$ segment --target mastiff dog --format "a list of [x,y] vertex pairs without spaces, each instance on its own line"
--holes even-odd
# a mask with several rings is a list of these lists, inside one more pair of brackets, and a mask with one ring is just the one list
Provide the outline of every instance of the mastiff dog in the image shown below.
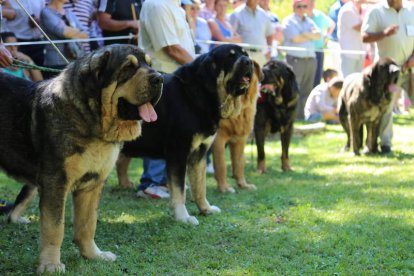
[[298,86],[295,75],[290,66],[280,61],[272,60],[267,63],[262,68],[264,76],[262,83],[260,94],[257,104],[257,109],[254,124],[254,131],[257,149],[258,158],[257,163],[257,169],[259,173],[266,173],[265,152],[265,137],[271,133],[280,132],[282,152],[281,159],[281,167],[283,171],[291,171],[289,160],[289,147],[293,130],[293,125],[295,118],[295,112],[299,97]]
[[382,58],[375,63],[368,67],[361,73],[354,73],[346,77],[341,91],[339,97],[338,107],[339,119],[347,135],[347,141],[344,149],[348,150],[352,144],[353,153],[358,156],[363,143],[363,125],[366,124],[367,133],[365,154],[378,153],[378,140],[381,120],[385,111],[392,105],[395,92],[398,91],[397,82],[399,77],[400,69],[392,59],[388,58]]
[[242,108],[240,114],[234,118],[220,119],[218,131],[212,146],[212,151],[214,159],[214,173],[218,186],[219,192],[226,192],[235,193],[235,189],[230,186],[227,181],[227,168],[225,158],[225,146],[229,144],[233,177],[240,189],[256,189],[256,185],[247,183],[244,175],[245,161],[244,151],[247,139],[253,128],[254,117],[256,112],[256,103],[258,96],[258,82],[263,79],[263,75],[260,66],[254,61],[254,71],[247,94],[242,96]]
[[168,185],[171,196],[171,206],[177,220],[196,225],[198,221],[194,216],[190,216],[185,205],[186,198],[185,179],[186,173],[189,180],[193,199],[202,214],[216,213],[221,211],[218,207],[209,204],[206,197],[206,153],[213,141],[221,119],[237,116],[241,112],[242,102],[242,96],[246,94],[253,74],[253,63],[246,52],[240,47],[235,45],[221,45],[200,56],[190,63],[182,66],[173,73],[164,75],[163,96],[155,108],[158,118],[156,122],[149,124],[143,124],[143,135],[134,141],[125,143],[117,163],[118,178],[122,181],[129,181],[127,174],[128,165],[131,157],[148,157],[166,160]]
[[101,251],[95,243],[94,239],[97,220],[97,208],[104,182],[115,163],[123,142],[136,139],[141,133],[141,119],[148,122],[156,120],[156,114],[152,106],[161,96],[163,77],[147,65],[149,57],[136,47],[124,45],[113,45],[91,53],[69,64],[65,70],[53,79],[38,83],[34,83],[5,74],[0,74],[0,167],[10,176],[25,184],[16,200],[15,207],[8,217],[13,221],[22,220],[21,214],[38,189],[40,197],[40,224],[41,228],[39,273],[48,272],[64,271],[65,267],[60,258],[60,248],[63,240],[65,203],[69,194],[72,194],[74,214],[74,241],[79,248],[81,255],[89,259],[115,260],[116,256],[110,252]]

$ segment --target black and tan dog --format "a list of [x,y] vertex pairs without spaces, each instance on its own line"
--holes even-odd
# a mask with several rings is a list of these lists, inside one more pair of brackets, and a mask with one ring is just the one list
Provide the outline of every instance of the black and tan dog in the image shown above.
[[289,147],[292,135],[293,125],[295,118],[295,112],[299,97],[298,90],[298,86],[295,75],[290,66],[280,61],[272,60],[267,63],[262,68],[264,76],[261,92],[257,104],[257,109],[254,124],[254,131],[258,154],[257,167],[258,172],[262,173],[266,173],[265,154],[264,146],[265,144],[265,138],[268,134],[273,133],[280,132],[282,152],[281,159],[282,164],[281,166],[283,171],[288,171],[292,170],[289,163]]
[[143,125],[143,136],[136,140],[125,144],[117,164],[118,177],[127,181],[127,169],[131,157],[147,157],[165,159],[167,166],[167,179],[171,196],[172,209],[177,220],[193,224],[198,224],[198,220],[194,216],[190,216],[185,205],[185,176],[187,172],[193,198],[201,213],[207,214],[221,211],[218,207],[210,205],[206,198],[206,153],[214,139],[220,119],[236,116],[241,112],[241,96],[246,94],[253,72],[253,64],[247,54],[241,47],[233,45],[223,45],[215,48],[208,53],[200,56],[192,62],[181,67],[172,74],[166,74],[164,80],[163,95],[159,103],[155,108],[159,119],[154,123]]
[[245,161],[244,151],[247,139],[253,128],[254,117],[256,112],[256,104],[258,96],[258,83],[263,77],[263,76],[260,66],[254,61],[255,68],[247,94],[242,96],[242,108],[240,114],[233,118],[229,118],[220,120],[219,127],[212,148],[214,160],[214,173],[218,186],[219,192],[227,192],[234,193],[235,189],[230,186],[227,181],[227,168],[225,158],[225,148],[228,143],[230,149],[231,161],[233,176],[237,184],[240,189],[256,189],[256,185],[247,183],[244,175]]
[[338,111],[340,121],[347,135],[347,141],[345,149],[349,149],[351,145],[355,155],[359,155],[359,151],[362,147],[363,135],[363,125],[365,124],[367,129],[366,148],[365,153],[378,153],[378,139],[381,119],[385,111],[389,108],[393,101],[393,96],[397,89],[396,84],[399,77],[400,69],[392,59],[388,58],[383,58],[378,61],[367,68],[361,73],[355,73],[350,75],[345,78],[343,86],[339,96]]
[[114,253],[101,251],[94,242],[98,204],[104,182],[113,167],[123,142],[133,140],[142,134],[140,120],[152,121],[157,118],[152,105],[161,95],[162,76],[147,65],[148,58],[138,47],[114,45],[92,53],[72,63],[56,78],[39,83],[35,83],[4,74],[0,74],[0,166],[9,175],[26,184],[17,198],[15,207],[10,216],[11,220],[18,221],[23,210],[38,188],[40,197],[40,219],[41,229],[39,274],[45,271],[65,271],[65,266],[60,260],[60,249],[64,233],[64,213],[67,196],[71,193],[73,197],[74,215],[74,240],[83,256],[90,259],[116,260]]

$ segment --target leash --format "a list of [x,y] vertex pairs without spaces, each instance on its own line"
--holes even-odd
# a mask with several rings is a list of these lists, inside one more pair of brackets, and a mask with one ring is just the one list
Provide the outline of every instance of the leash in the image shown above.
[[24,62],[13,58],[12,66],[25,69],[32,70],[30,69],[38,70],[46,72],[52,72],[59,73],[63,71],[63,69],[57,69],[40,66],[33,64]]

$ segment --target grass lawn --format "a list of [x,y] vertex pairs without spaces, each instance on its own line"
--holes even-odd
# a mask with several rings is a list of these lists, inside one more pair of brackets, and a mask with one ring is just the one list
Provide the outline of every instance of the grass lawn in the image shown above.
[[[116,176],[112,172],[105,188],[100,206],[96,241],[101,250],[110,250],[119,257],[115,262],[88,261],[81,258],[76,247],[72,242],[72,231],[70,199],[67,206],[65,236],[62,248],[62,262],[66,264],[67,275],[121,275],[125,274],[146,275],[276,275],[320,274],[329,275],[395,275],[414,273],[414,169],[414,115],[396,117],[393,154],[386,156],[371,156],[353,157],[348,153],[338,153],[345,142],[345,135],[340,126],[328,126],[325,132],[302,138],[294,137],[291,147],[291,162],[296,172],[282,173],[280,169],[280,143],[274,138],[267,142],[268,172],[265,176],[255,173],[255,149],[250,145],[246,148],[247,164],[246,170],[247,180],[259,186],[256,192],[242,191],[232,195],[217,193],[215,179],[209,175],[207,179],[209,202],[222,208],[221,214],[198,218],[201,224],[197,227],[175,222],[170,213],[168,201],[158,200],[137,199],[133,191],[120,190],[116,188]],[[38,264],[39,216],[36,200],[26,213],[33,223],[26,225],[12,225],[0,222],[0,275],[22,275],[34,273]],[[0,173],[0,197],[12,200],[21,186],[16,183]],[[135,160],[129,172],[136,183],[142,170],[140,160]],[[197,215],[197,207],[188,199],[188,210]]]

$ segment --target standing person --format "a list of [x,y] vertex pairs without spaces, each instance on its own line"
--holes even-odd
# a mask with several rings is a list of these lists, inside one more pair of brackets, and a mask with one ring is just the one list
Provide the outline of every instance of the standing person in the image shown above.
[[[139,24],[138,20],[143,1],[141,0],[100,0],[99,4],[98,13],[98,24],[102,31],[103,37],[124,36],[128,36],[130,33],[137,34],[139,29]],[[128,39],[120,39],[118,40],[105,40],[103,45],[109,45],[118,43],[123,44],[133,43],[133,41]],[[133,13],[132,14],[131,4],[133,5],[137,19],[137,20],[134,20]]]
[[[6,30],[15,34],[18,42],[37,42],[42,40],[42,35],[40,31],[32,21],[24,10],[18,4],[15,0],[9,1],[11,7],[15,12],[15,17],[11,18],[7,17],[4,23],[5,29]],[[30,45],[23,45],[19,46],[19,51],[27,55],[32,59],[35,64],[39,65],[43,65],[44,55],[44,44],[32,44]],[[35,1],[31,0],[20,0],[20,2],[25,8],[31,16],[35,19],[37,23],[40,23],[40,15],[41,11],[45,6],[45,0],[39,0]]]
[[320,39],[321,35],[319,29],[313,21],[313,20],[306,16],[306,12],[308,9],[308,1],[304,0],[293,0],[293,14],[289,15],[283,20],[284,38],[285,36],[284,45],[290,47],[299,47],[304,49],[299,51],[293,50],[286,50],[286,59],[288,64],[291,65],[296,77],[299,87],[300,98],[297,107],[297,119],[302,120],[304,119],[304,108],[307,98],[313,87],[317,64],[315,51],[314,50],[314,41]]
[[[139,45],[152,59],[152,67],[160,72],[167,73],[173,73],[180,65],[191,62],[195,56],[194,43],[192,37],[190,28],[186,20],[185,11],[180,6],[180,1],[174,0],[146,0],[143,5],[140,17],[141,27],[139,34]],[[160,198],[169,198],[169,193],[165,190],[166,182],[166,165],[165,160],[144,158],[144,171],[141,177],[141,184],[139,185],[137,195],[141,197]]]
[[188,0],[190,4],[187,4],[185,9],[187,14],[189,24],[196,42],[196,54],[203,54],[209,51],[210,44],[201,41],[208,41],[212,38],[210,29],[206,20],[199,16],[200,6],[200,0]]
[[[93,22],[95,21],[97,8],[96,4],[96,0],[71,0],[70,3],[66,3],[63,8],[70,10],[78,19],[82,26],[85,31],[86,29],[90,38],[96,38],[97,34],[94,28]],[[97,41],[86,41],[81,43],[86,52],[90,52],[92,48],[93,49],[97,49]]]
[[272,45],[274,31],[272,28],[271,22],[265,11],[257,5],[259,0],[246,0],[246,6],[240,6],[230,17],[230,22],[235,32],[239,34],[243,43],[251,44],[252,46],[246,49],[250,57],[258,62],[261,67],[270,59],[271,53],[270,48]]
[[229,0],[216,0],[214,6],[216,15],[208,21],[208,25],[211,31],[212,35],[212,39],[217,41],[237,43],[241,42],[241,37],[236,33],[234,31],[230,23],[226,17],[226,13],[228,8]]
[[[378,49],[377,54],[379,58],[388,57],[393,58],[398,65],[402,66],[402,73],[398,81],[398,86],[404,88],[408,93],[411,99],[414,100],[413,92],[411,91],[412,76],[410,70],[414,65],[414,7],[412,3],[400,0],[384,0],[376,4],[369,10],[364,18],[361,29],[363,42],[368,43],[375,42]],[[382,118],[380,129],[381,152],[386,154],[391,152],[393,133],[393,126],[392,109],[393,105],[391,105]]]
[[[351,0],[342,7],[338,16],[338,39],[341,50],[365,51],[368,47],[363,43],[361,34],[362,18],[362,9],[360,0]],[[353,73],[362,71],[365,57],[365,54],[341,53],[341,70],[344,78],[350,74]]]
[[[82,29],[82,26],[74,14],[69,11],[64,9],[64,4],[69,0],[51,0],[48,6],[41,10],[40,20],[42,28],[52,40],[71,39],[83,39],[88,38],[87,31]],[[67,64],[65,60],[63,59],[52,45],[47,44],[45,47],[44,65],[56,69],[61,69],[65,68]],[[65,53],[65,44],[68,50],[69,41],[68,43],[56,45],[60,52]],[[56,75],[58,73],[44,72],[44,78],[47,79]],[[81,48],[81,45],[75,43],[74,46]]]
[[206,20],[208,20],[214,17],[215,15],[215,0],[205,0],[203,4],[200,7],[200,9],[199,16],[205,19]]
[[315,55],[316,53],[317,66],[313,85],[314,87],[320,84],[322,77],[323,70],[324,66],[324,51],[326,44],[327,39],[332,33],[336,26],[335,22],[323,12],[315,8],[315,0],[309,0],[308,7],[308,15],[315,23],[321,31],[321,35],[320,39],[314,41],[314,46],[316,50]]
[[278,52],[277,48],[283,41],[283,29],[280,21],[277,15],[273,13],[270,9],[269,0],[259,0],[259,6],[265,11],[269,18],[271,22],[272,28],[274,31],[272,43],[271,53],[271,57],[274,58],[278,58]]
[[334,4],[330,7],[328,14],[329,17],[335,22],[336,26],[331,34],[330,38],[328,41],[327,46],[330,51],[331,49],[331,62],[333,66],[338,66],[334,68],[339,71],[340,69],[340,48],[338,40],[337,32],[338,26],[338,16],[339,12],[343,5],[349,1],[351,0],[336,0]]

